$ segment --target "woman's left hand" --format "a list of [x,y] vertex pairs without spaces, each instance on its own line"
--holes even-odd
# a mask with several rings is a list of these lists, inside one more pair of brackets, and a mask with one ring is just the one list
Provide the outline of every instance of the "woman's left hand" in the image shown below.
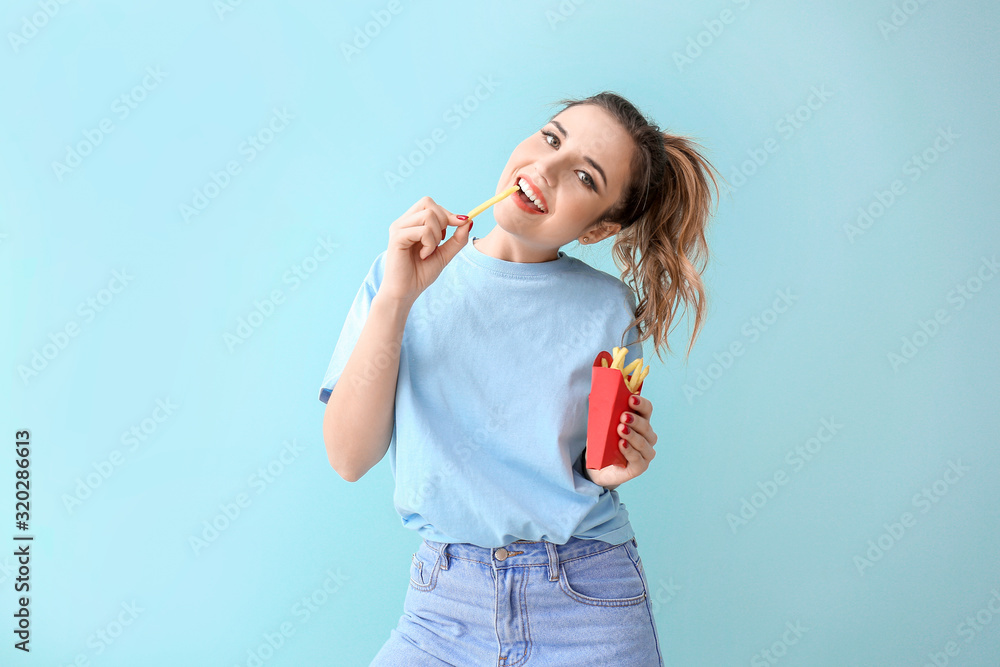
[[624,482],[634,478],[646,471],[655,454],[654,446],[658,440],[650,424],[652,405],[649,400],[634,394],[629,400],[629,409],[623,413],[617,430],[620,437],[618,443],[619,449],[626,459],[627,465],[623,467],[612,464],[599,470],[585,469],[586,473],[592,482],[601,486],[614,488]]

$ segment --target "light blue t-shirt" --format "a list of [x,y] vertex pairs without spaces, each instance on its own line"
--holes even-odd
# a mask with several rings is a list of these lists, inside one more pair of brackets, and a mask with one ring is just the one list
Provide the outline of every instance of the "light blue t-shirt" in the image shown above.
[[[624,282],[560,251],[558,259],[539,263],[517,263],[494,258],[476,248],[472,239],[445,267],[439,277],[414,301],[404,328],[396,393],[393,431],[387,454],[395,482],[394,503],[404,525],[430,540],[498,547],[520,539],[565,544],[571,536],[620,544],[634,537],[627,511],[616,492],[595,484],[583,476],[589,394],[593,362],[598,353],[621,345],[621,336],[635,314],[635,295]],[[348,313],[318,396],[325,404],[356,343],[383,276],[386,250],[376,257]],[[633,327],[624,340],[629,349],[626,364],[643,355]]]

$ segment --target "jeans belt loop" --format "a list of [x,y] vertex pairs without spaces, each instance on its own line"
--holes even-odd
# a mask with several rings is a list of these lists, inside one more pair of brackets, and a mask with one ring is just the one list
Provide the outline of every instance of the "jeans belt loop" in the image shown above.
[[439,558],[441,561],[441,570],[448,570],[449,564],[449,557],[447,553],[447,550],[450,545],[449,543],[443,543],[441,550],[439,554]]
[[548,565],[550,581],[559,581],[559,555],[555,544],[548,541],[544,541],[549,559]]

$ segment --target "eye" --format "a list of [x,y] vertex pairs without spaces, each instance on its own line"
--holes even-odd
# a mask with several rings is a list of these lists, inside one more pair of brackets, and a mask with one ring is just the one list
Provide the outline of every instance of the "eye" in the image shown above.
[[[559,138],[553,133],[548,131],[542,130],[541,133],[545,138],[546,143],[554,148],[558,149],[560,142]],[[577,173],[583,174],[585,178],[580,179],[582,183],[597,193],[596,183],[589,173],[583,170],[577,170]],[[556,142],[554,145],[550,139]]]

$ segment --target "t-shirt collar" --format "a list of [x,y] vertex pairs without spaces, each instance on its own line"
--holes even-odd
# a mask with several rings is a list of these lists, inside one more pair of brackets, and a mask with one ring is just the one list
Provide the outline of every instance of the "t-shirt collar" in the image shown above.
[[499,274],[518,276],[534,276],[547,275],[567,269],[572,261],[572,257],[560,250],[557,259],[541,262],[531,263],[507,261],[490,256],[476,248],[474,242],[479,237],[471,237],[460,253],[466,259],[476,265]]

